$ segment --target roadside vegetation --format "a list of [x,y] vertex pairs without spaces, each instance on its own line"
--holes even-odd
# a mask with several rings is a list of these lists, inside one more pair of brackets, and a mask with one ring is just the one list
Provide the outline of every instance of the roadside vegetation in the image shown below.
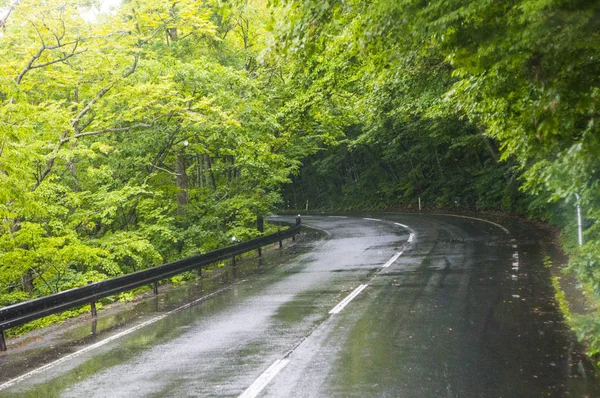
[[[109,12],[90,13],[95,1],[59,0],[38,1],[0,0],[0,307],[166,262],[256,236],[256,218],[278,208],[317,208],[333,210],[415,208],[420,197],[424,207],[501,211],[548,221],[562,229],[564,246],[571,256],[571,267],[592,297],[600,298],[600,134],[598,123],[600,100],[600,3],[583,0],[436,1],[382,0],[302,0],[195,1],[126,0]],[[600,352],[600,315],[588,319],[580,335],[591,343],[591,352]],[[577,243],[575,204],[582,206],[586,229],[582,248]]]

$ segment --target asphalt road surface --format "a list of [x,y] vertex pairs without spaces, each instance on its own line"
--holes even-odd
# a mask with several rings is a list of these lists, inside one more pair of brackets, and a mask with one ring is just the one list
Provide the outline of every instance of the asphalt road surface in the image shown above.
[[302,222],[328,232],[328,238],[297,243],[303,254],[262,274],[244,276],[212,297],[179,310],[160,311],[140,316],[141,320],[87,344],[74,345],[57,359],[40,363],[21,376],[10,371],[26,352],[12,351],[0,358],[0,396],[129,397],[187,396],[358,397],[484,397],[600,396],[598,382],[578,354],[579,348],[555,306],[548,267],[549,251],[548,240],[528,225],[515,222],[503,226],[475,219],[438,215],[388,215],[361,217],[306,216]]

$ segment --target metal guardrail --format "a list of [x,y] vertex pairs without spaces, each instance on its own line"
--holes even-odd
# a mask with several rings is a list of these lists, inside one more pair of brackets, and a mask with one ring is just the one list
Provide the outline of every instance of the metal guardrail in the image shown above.
[[0,308],[0,351],[7,351],[4,335],[4,330],[50,315],[63,312],[69,309],[91,303],[92,316],[96,317],[95,301],[103,298],[150,284],[154,284],[154,293],[158,294],[158,281],[194,269],[200,269],[207,265],[230,258],[235,262],[235,256],[258,248],[260,256],[260,247],[278,242],[281,248],[283,239],[290,238],[294,239],[301,229],[299,216],[295,225],[289,229],[224,248],[159,266],[118,277],[94,283],[5,307]]

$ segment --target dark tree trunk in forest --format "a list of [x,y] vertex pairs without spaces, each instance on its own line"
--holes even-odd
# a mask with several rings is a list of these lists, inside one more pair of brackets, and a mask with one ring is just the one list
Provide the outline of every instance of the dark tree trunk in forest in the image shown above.
[[215,192],[217,188],[215,179],[212,167],[212,162],[210,156],[211,155],[206,154],[206,162],[208,173],[209,181],[211,186],[213,190],[213,192]]
[[30,268],[22,275],[21,276],[21,283],[23,291],[29,294],[30,295],[33,293],[34,289],[33,281],[34,279],[34,272],[32,268]]
[[202,172],[203,166],[203,160],[202,162],[200,153],[195,155],[196,161],[196,186],[200,188],[203,188],[204,184],[203,175],[203,170]]
[[186,171],[185,160],[183,153],[182,153],[177,156],[176,163],[176,184],[179,189],[177,199],[178,207],[178,211],[180,214],[184,212],[186,207],[188,203],[188,179]]
[[490,153],[492,158],[494,160],[494,164],[499,162],[499,157],[500,155],[498,150],[493,139],[487,136],[482,134],[485,143],[487,148]]

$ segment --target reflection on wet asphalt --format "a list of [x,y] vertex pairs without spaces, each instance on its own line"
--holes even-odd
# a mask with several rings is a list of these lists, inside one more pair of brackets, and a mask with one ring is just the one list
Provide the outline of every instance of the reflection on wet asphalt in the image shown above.
[[[282,365],[260,392],[261,396],[288,397],[321,396],[466,397],[600,396],[599,382],[581,361],[573,334],[567,329],[554,303],[549,271],[544,266],[544,237],[525,224],[504,225],[511,231],[510,235],[493,225],[474,220],[440,215],[388,215],[373,215],[382,221],[361,218],[305,217],[303,222],[330,232],[331,238],[321,241],[302,240],[293,248],[302,254],[286,258],[284,266],[237,268],[234,285],[219,280],[219,286],[201,286],[205,293],[225,287],[225,291],[195,306],[170,315],[132,333],[41,372],[0,392],[1,396],[99,396],[239,396],[274,364]],[[36,367],[135,324],[130,317],[117,314],[98,321],[105,336],[87,341],[83,329],[76,329],[56,343],[62,353],[47,347],[10,352],[0,359],[0,384],[24,372],[19,366],[30,356]],[[192,286],[183,293],[173,292],[162,296],[161,303],[147,302],[134,313],[142,322],[202,295]],[[328,313],[361,285],[366,285],[337,313]],[[409,231],[393,222],[405,224],[416,233],[413,243],[408,243]],[[402,254],[386,268],[382,268],[396,253]],[[224,277],[234,279],[233,270],[226,271]]]

